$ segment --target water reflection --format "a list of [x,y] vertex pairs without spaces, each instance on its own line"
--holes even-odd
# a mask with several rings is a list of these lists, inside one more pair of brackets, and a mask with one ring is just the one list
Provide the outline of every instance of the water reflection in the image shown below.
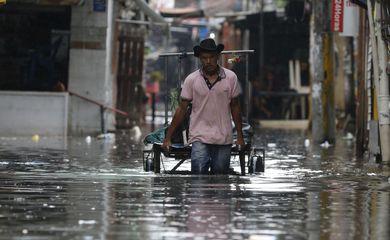
[[335,146],[326,149],[314,146],[304,147],[305,133],[298,131],[271,131],[257,132],[253,143],[260,147],[266,146],[267,156],[265,174],[244,176],[203,176],[154,174],[142,172],[141,145],[133,140],[125,133],[117,133],[115,138],[105,139],[92,138],[89,143],[83,138],[68,138],[65,149],[18,146],[18,140],[0,142],[0,234],[5,239],[214,239],[387,239],[390,234],[390,190],[389,173],[374,164],[353,157],[353,143],[340,139]]

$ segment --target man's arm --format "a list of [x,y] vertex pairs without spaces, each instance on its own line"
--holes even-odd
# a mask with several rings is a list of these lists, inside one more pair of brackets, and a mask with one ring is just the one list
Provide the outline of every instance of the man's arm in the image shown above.
[[182,122],[184,119],[190,101],[185,99],[181,99],[180,103],[177,109],[176,110],[171,123],[169,127],[168,128],[167,133],[163,142],[162,148],[169,150],[169,148],[171,144],[171,138],[173,134],[177,128]]
[[235,126],[237,133],[237,140],[236,144],[240,146],[241,148],[244,147],[245,144],[243,136],[242,127],[242,123],[241,110],[239,101],[239,97],[236,97],[232,99],[230,105],[231,109],[231,113]]

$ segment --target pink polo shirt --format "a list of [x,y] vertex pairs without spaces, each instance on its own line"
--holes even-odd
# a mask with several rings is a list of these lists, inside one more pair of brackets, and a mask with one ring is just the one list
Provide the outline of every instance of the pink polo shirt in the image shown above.
[[182,87],[181,96],[183,98],[192,101],[192,110],[190,119],[189,136],[189,143],[199,141],[203,143],[224,145],[233,143],[232,131],[231,110],[230,105],[231,99],[237,97],[241,91],[236,74],[232,71],[226,68],[220,67],[220,74],[221,80],[215,83],[213,87],[209,89],[200,69],[187,76]]

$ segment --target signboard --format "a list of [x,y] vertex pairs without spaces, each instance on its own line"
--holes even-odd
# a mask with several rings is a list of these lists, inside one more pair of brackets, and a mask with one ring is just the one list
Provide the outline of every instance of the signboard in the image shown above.
[[331,23],[331,31],[336,32],[343,32],[343,28],[344,26],[343,21],[344,23],[344,0],[332,0],[332,4]]
[[106,0],[93,0],[93,11],[98,12],[105,12],[106,10]]
[[332,0],[331,24],[331,31],[335,32],[339,32],[341,36],[357,36],[359,29],[359,10],[357,5],[350,0]]
[[351,2],[351,0],[344,0],[344,12],[343,29],[340,33],[341,36],[357,36],[359,32],[359,6]]

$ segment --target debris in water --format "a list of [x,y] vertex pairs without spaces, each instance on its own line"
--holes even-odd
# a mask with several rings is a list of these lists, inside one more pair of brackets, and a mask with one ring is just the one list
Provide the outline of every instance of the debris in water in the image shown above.
[[109,139],[107,140],[115,139],[115,134],[113,133],[106,133],[104,134],[100,134],[96,137],[99,139]]
[[309,139],[305,139],[304,144],[305,147],[309,147],[310,145],[310,140]]
[[87,144],[91,143],[92,138],[90,137],[92,136],[87,136],[85,139],[86,143],[89,143]]
[[353,134],[349,132],[343,137],[343,139],[348,140],[353,140],[354,138]]
[[38,134],[36,134],[32,136],[32,141],[37,142],[38,142],[40,138]]
[[319,145],[324,148],[328,148],[332,145],[328,143],[330,142],[326,141],[323,143]]
[[142,134],[141,130],[139,126],[136,125],[129,130],[130,135],[130,139],[132,140],[139,141],[142,135]]
[[89,225],[96,224],[96,221],[94,220],[79,220],[78,223],[80,225]]
[[271,148],[272,148],[276,147],[276,143],[268,143],[267,146]]

